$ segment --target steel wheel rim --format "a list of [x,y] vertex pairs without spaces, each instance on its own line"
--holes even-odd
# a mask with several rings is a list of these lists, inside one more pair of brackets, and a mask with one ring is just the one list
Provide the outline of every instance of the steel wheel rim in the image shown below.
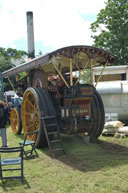
[[13,108],[10,114],[10,121],[12,130],[14,134],[17,134],[18,133],[19,123],[20,119],[19,121],[19,115],[17,110],[15,109],[17,108]]
[[[40,126],[39,112],[39,108],[38,103],[35,99],[35,97],[33,93],[29,90],[25,92],[23,99],[21,114],[23,126],[24,134],[24,136],[27,132],[31,132],[35,130],[39,130]],[[30,135],[30,140],[34,140],[34,137],[35,135],[31,136]]]

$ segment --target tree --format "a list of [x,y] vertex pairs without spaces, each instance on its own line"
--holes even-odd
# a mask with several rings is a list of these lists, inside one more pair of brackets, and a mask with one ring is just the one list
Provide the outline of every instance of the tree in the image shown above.
[[[23,63],[25,58],[27,55],[27,53],[25,51],[19,50],[14,49],[10,48],[7,49],[0,47],[0,71],[3,72],[11,68],[16,66],[18,64]],[[8,84],[8,80],[6,79],[4,79],[4,89],[5,91],[11,89],[10,85]],[[15,77],[13,77],[14,82],[15,81]]]
[[25,57],[27,56],[27,53],[25,51],[19,50],[14,49],[10,48],[7,49],[0,47],[0,71],[2,72],[16,66],[16,64],[19,64],[23,62]]
[[109,0],[105,3],[106,5],[105,9],[102,9],[97,16],[97,18],[95,22],[91,24],[91,26],[92,32],[100,34],[92,35],[92,37],[94,40],[94,46],[101,48],[103,48],[117,56],[116,65],[127,65],[128,63],[128,0]]

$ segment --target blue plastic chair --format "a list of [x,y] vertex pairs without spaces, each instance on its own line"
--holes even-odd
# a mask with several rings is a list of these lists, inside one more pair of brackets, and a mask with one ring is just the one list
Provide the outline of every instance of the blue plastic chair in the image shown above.
[[[26,133],[26,135],[24,139],[24,141],[19,142],[19,144],[22,148],[23,146],[23,155],[25,155],[26,159],[31,158],[29,157],[34,156],[38,157],[38,154],[35,148],[36,141],[38,136],[39,131],[38,130],[34,130],[34,131]],[[30,149],[28,150],[27,151],[25,147],[27,146],[30,146]],[[35,139],[31,141],[32,140],[28,140],[32,138],[33,138]]]
[[[6,179],[16,178],[20,178],[22,183],[23,183],[23,148],[21,147],[12,147],[8,148],[4,147],[2,148],[0,148],[0,178],[1,180]],[[4,176],[3,173],[9,171],[15,171],[18,170],[20,171],[20,174],[18,175]],[[13,172],[10,173],[13,174]],[[13,154],[11,155],[8,154]],[[8,155],[5,155],[6,154]]]

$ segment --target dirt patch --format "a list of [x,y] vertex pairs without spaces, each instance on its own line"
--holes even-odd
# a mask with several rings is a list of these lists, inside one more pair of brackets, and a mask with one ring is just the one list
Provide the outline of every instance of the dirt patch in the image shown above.
[[100,147],[105,150],[109,152],[110,153],[117,153],[115,154],[119,153],[124,154],[128,154],[128,147],[115,143],[109,142],[101,141],[99,144]]

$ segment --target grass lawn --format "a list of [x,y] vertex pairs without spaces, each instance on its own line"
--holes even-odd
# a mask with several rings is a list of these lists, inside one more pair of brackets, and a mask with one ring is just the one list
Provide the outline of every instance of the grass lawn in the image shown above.
[[[37,150],[40,157],[28,160],[24,160],[24,182],[22,185],[19,179],[11,179],[0,183],[0,193],[6,192],[11,193],[75,193],[128,193],[128,138],[123,138],[105,137],[101,136],[98,143],[92,143],[86,144],[77,136],[73,136],[63,135],[64,146],[66,151],[66,155],[62,155],[55,159],[52,159],[47,148]],[[23,134],[18,136],[13,134],[11,128],[8,128],[7,131],[8,141],[8,145],[10,147],[19,145],[19,141],[20,141],[24,138]]]

